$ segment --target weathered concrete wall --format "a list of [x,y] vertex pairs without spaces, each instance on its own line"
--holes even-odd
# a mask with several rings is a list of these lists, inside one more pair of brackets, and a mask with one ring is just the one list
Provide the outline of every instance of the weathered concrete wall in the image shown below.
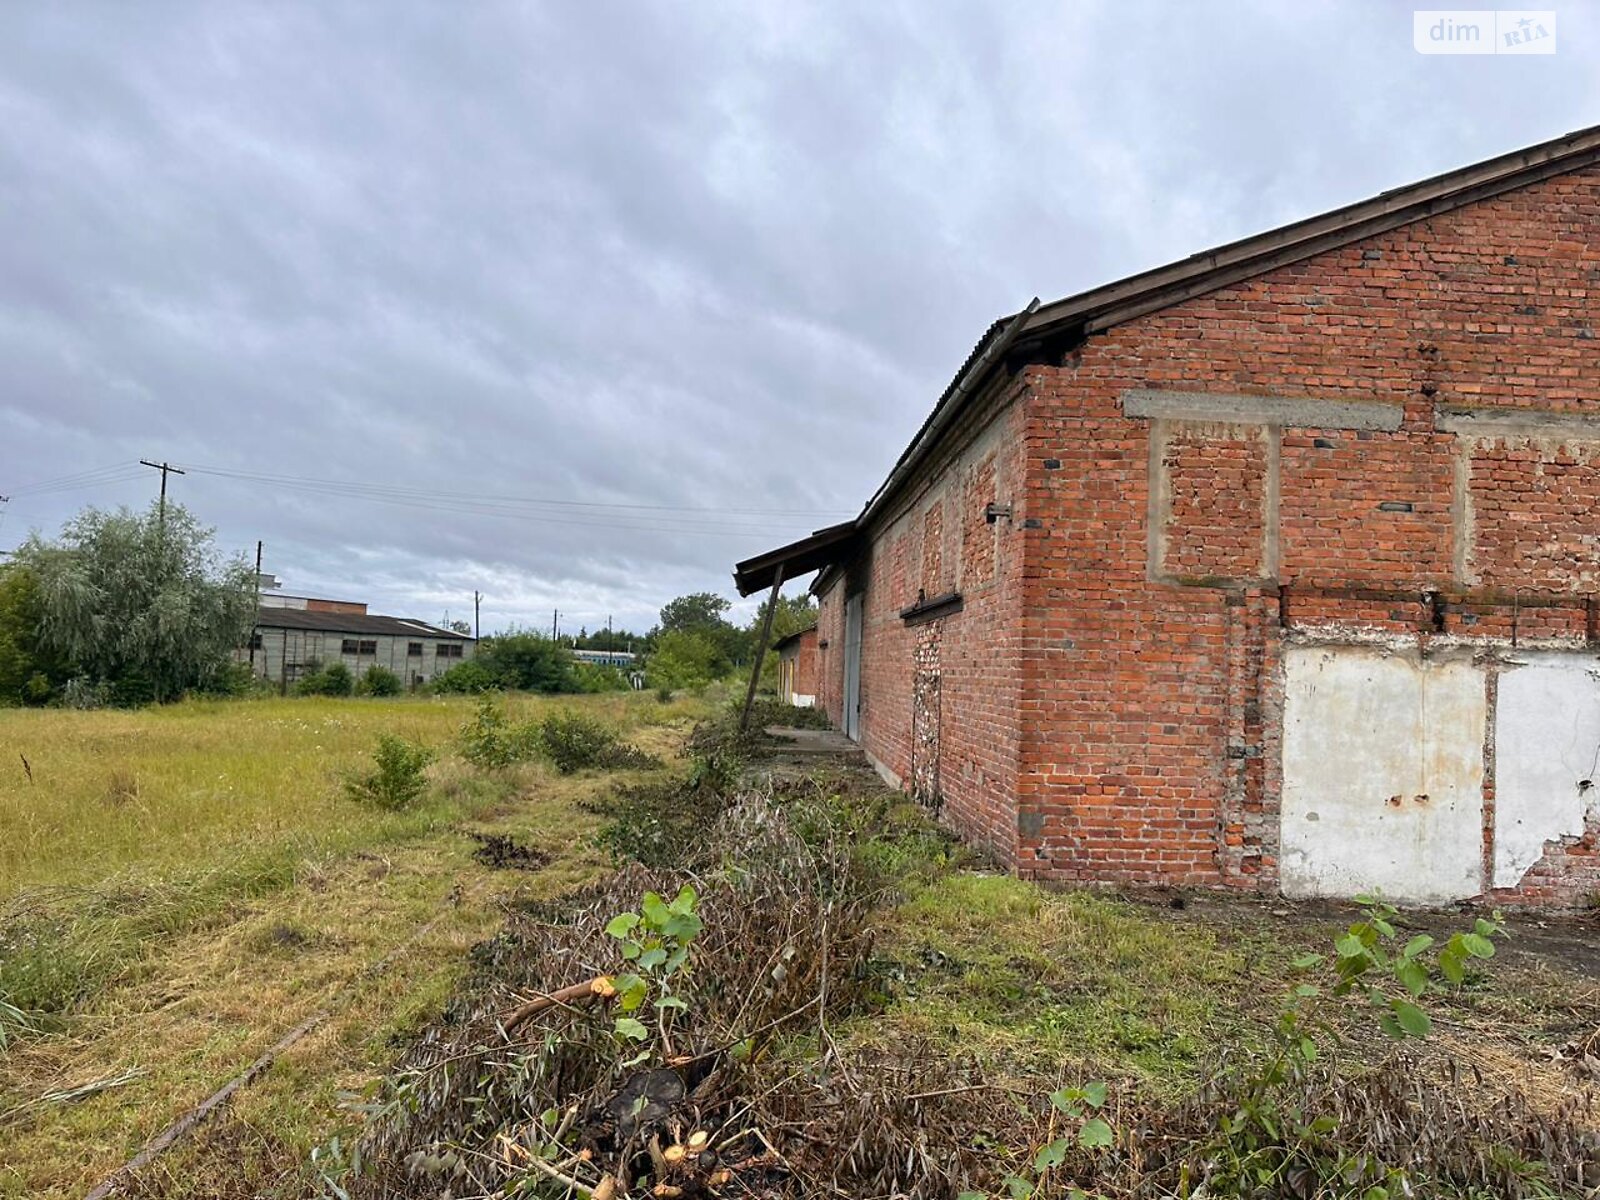
[[[423,634],[391,635],[352,634],[262,626],[258,630],[262,642],[253,657],[255,673],[261,678],[286,688],[310,672],[311,666],[342,662],[357,680],[373,666],[382,665],[396,674],[408,690],[427,682],[475,653],[476,645],[470,640],[433,638]],[[375,641],[374,654],[345,654],[342,646],[348,638]],[[233,652],[235,661],[252,663],[252,654],[247,646]],[[461,657],[447,656],[440,647],[461,647]],[[412,645],[421,646],[420,654],[409,653]]]
[[1286,896],[1347,896],[1376,891],[1396,901],[1430,904],[1470,898],[1482,892],[1484,745],[1486,714],[1485,674],[1468,653],[1429,657],[1372,646],[1293,646],[1285,648],[1280,884]]
[[1513,655],[1504,665],[1498,680],[1494,749],[1495,783],[1493,886],[1498,889],[1517,888],[1546,855],[1551,843],[1582,840],[1594,819],[1600,768],[1600,659],[1590,652],[1526,652]]

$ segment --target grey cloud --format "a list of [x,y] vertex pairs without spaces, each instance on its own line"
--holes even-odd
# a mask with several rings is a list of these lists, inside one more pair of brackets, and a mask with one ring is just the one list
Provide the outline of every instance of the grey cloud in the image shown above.
[[[267,540],[269,564],[295,588],[347,595],[425,617],[465,611],[474,586],[490,595],[486,621],[542,623],[557,605],[592,627],[607,616],[642,629],[671,594],[725,585],[730,562],[860,507],[988,321],[1037,294],[1051,297],[1586,123],[1596,95],[1592,10],[1564,7],[1555,59],[1423,59],[1410,49],[1410,9],[1387,4],[893,4],[879,5],[376,3],[17,5],[0,42],[0,489],[143,455],[251,472],[453,493],[704,507],[698,515],[632,508],[515,519],[439,497],[402,505],[191,474],[174,487],[235,548]],[[19,494],[0,530],[3,545],[29,525],[53,528],[80,503],[140,502],[154,477],[71,493]],[[743,516],[748,509],[805,510],[805,517]]]

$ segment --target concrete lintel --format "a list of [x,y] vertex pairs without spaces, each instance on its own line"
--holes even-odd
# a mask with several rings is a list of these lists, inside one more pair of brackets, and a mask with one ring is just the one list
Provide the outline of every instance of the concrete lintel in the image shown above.
[[1435,426],[1440,431],[1471,438],[1528,438],[1600,443],[1600,414],[1543,411],[1526,409],[1439,407],[1435,413]]
[[1237,395],[1130,388],[1122,397],[1124,414],[1129,417],[1330,429],[1398,431],[1404,417],[1402,405],[1382,401],[1338,400],[1305,397]]

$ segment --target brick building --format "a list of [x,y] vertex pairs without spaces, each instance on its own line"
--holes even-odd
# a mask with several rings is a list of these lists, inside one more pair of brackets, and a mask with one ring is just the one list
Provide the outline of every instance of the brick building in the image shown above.
[[818,700],[884,773],[1027,876],[1061,881],[1241,888],[1302,896],[1381,891],[1417,903],[1480,897],[1572,903],[1600,889],[1600,629],[1600,128],[1478,164],[996,322],[984,336],[858,519],[740,564],[735,577],[744,594],[818,570]]
[[773,647],[778,657],[778,697],[781,702],[799,707],[810,707],[816,704],[818,638],[817,627],[813,625],[775,641]]

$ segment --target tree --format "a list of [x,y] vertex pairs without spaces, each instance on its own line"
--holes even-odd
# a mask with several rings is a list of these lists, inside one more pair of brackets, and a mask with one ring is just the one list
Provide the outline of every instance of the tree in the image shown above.
[[33,572],[20,565],[0,566],[0,706],[41,702],[66,679],[58,661],[40,648],[38,635],[41,615],[38,581]]
[[[712,677],[719,677],[744,660],[749,653],[749,639],[747,634],[729,621],[725,615],[732,606],[729,601],[713,593],[702,592],[679,597],[668,603],[661,611],[660,633],[684,633],[698,635],[713,647]],[[659,642],[654,649],[659,653]]]
[[579,649],[599,651],[625,651],[638,650],[646,639],[640,635],[621,630],[598,629],[591,633],[581,633],[575,641],[575,648]]
[[484,639],[479,643],[475,661],[481,662],[498,681],[500,687],[547,693],[569,693],[581,690],[575,672],[575,659],[568,648],[554,640],[532,631],[519,631]]
[[[762,685],[776,688],[777,679],[777,656],[772,650],[771,646],[781,639],[816,624],[818,612],[817,607],[809,593],[793,597],[785,597],[780,594],[777,600],[769,642],[762,666]],[[746,633],[750,643],[752,655],[768,608],[768,600],[763,599]]]
[[664,630],[657,637],[655,647],[646,665],[646,680],[651,687],[668,690],[700,688],[723,673],[717,669],[721,653],[706,630]]
[[725,615],[731,606],[730,601],[713,593],[701,592],[676,598],[663,607],[660,613],[660,626],[663,631],[678,631],[707,630],[728,624]]
[[15,553],[14,562],[36,579],[38,598],[37,649],[57,660],[67,675],[110,686],[117,703],[135,703],[176,698],[188,689],[208,685],[224,672],[234,650],[245,642],[255,615],[255,575],[241,556],[223,561],[214,548],[213,534],[180,505],[167,504],[163,521],[154,505],[144,513],[88,509],[66,524],[58,540],[49,543],[35,534]]
[[[770,640],[775,641],[816,624],[818,613],[816,603],[808,593],[793,597],[779,595],[774,615]],[[764,599],[759,606],[748,630],[752,638],[758,637],[768,608],[768,601]]]

